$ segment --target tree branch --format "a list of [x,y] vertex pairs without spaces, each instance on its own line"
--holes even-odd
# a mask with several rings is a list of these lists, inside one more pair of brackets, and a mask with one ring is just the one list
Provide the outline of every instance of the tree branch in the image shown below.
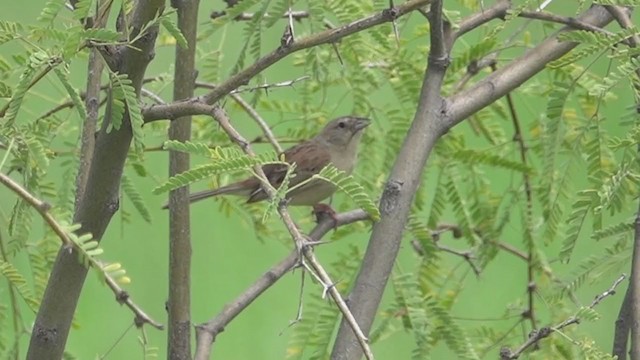
[[[0,173],[0,183],[7,187],[21,198],[39,213],[42,218],[61,241],[63,245],[63,250],[69,253],[73,250],[82,252],[83,251],[76,242],[71,239],[62,225],[49,212],[50,208],[49,204],[37,198],[8,176],[4,174]],[[105,278],[105,282],[114,294],[116,299],[120,304],[124,304],[134,313],[136,325],[141,326],[145,324],[149,324],[158,329],[163,329],[163,325],[153,319],[149,316],[136,304],[131,299],[127,292],[123,290],[108,272],[104,271],[99,271]],[[100,263],[95,259],[96,265]]]
[[[132,138],[131,126],[128,113],[126,112],[119,130],[111,129],[111,106],[108,104],[102,126],[97,136],[84,192],[75,209],[73,222],[82,225],[80,233],[92,233],[95,240],[100,241],[113,215],[119,207],[119,197],[120,181]],[[73,316],[87,272],[86,268],[78,262],[76,255],[63,248],[58,253],[33,328],[27,358],[33,360],[61,358],[64,350]],[[127,75],[136,91],[139,94],[146,68],[152,58],[157,34],[157,27],[151,27],[130,46],[123,46],[113,55],[117,57],[110,65],[117,64],[117,68],[111,68],[115,72]],[[130,14],[130,27],[135,34],[158,15],[164,8],[164,0],[148,0],[136,3]]]
[[[634,240],[632,256],[631,275],[629,286],[620,310],[618,319],[616,322],[616,330],[614,336],[614,354],[618,354],[620,359],[626,358],[627,341],[630,333],[631,344],[629,354],[631,359],[640,359],[640,291],[639,287],[640,281],[640,204],[636,215]],[[622,28],[627,29],[632,28],[634,25],[630,18],[626,9],[619,6],[604,6],[607,10],[616,20]],[[627,39],[630,47],[635,48],[640,45],[640,37],[635,35]],[[636,76],[640,81],[640,69],[636,68]],[[636,97],[636,104],[640,103],[640,98]],[[637,112],[640,113],[640,107],[636,106]],[[629,315],[627,319],[621,318],[624,315]],[[636,87],[636,96],[640,88]],[[637,151],[640,153],[640,144]],[[637,59],[637,55],[633,56]]]
[[267,140],[268,140],[277,152],[279,154],[283,153],[283,150],[279,143],[273,134],[271,130],[266,122],[255,109],[238,94],[230,94],[230,97],[243,108],[248,115],[258,124]]
[[[512,351],[506,347],[501,349],[500,354],[501,360],[512,360],[516,359],[529,348],[533,346],[543,339],[549,336],[553,333],[573,324],[577,324],[582,320],[576,315],[575,315],[555,326],[551,327],[544,327],[538,330],[532,331],[528,339],[514,351]],[[593,309],[602,301],[606,298],[615,294],[617,286],[626,278],[626,274],[622,274],[607,291],[597,295],[587,309]]]
[[[456,39],[463,35],[492,20],[497,19],[504,19],[508,12],[513,6],[511,0],[500,0],[492,6],[480,12],[475,13],[464,19],[460,23],[457,31],[453,34],[453,38]],[[529,11],[525,10],[518,13],[519,17],[539,20],[566,25],[574,29],[611,34],[609,31],[572,17],[567,17],[540,10],[541,11]]]
[[[212,345],[216,338],[235,317],[245,309],[259,296],[270,287],[278,281],[281,277],[298,264],[299,254],[297,250],[294,250],[284,259],[270,269],[233,301],[225,306],[220,313],[205,323],[196,326],[196,349],[195,360],[202,360],[209,359]],[[336,215],[336,220],[329,218],[323,218],[309,234],[309,237],[314,241],[318,241],[330,230],[341,226],[368,219],[368,214],[362,210],[359,209]]]
[[[168,358],[178,360],[188,360],[192,359],[191,352],[191,258],[192,253],[191,240],[191,229],[189,195],[189,187],[185,186],[170,192],[169,197],[169,290],[167,307],[168,315]],[[195,55],[196,49],[199,0],[171,0],[172,6],[177,9],[177,25],[187,41],[187,47],[176,46],[175,53],[175,61],[173,99],[177,101],[192,97],[194,93],[196,72],[195,67]],[[183,142],[191,139],[191,116],[186,116],[177,119],[170,124],[169,131],[169,139]],[[175,151],[169,151],[169,176],[173,176],[188,170],[190,166],[190,157],[188,153]]]
[[[448,53],[444,42],[447,37],[445,26],[442,19],[442,1],[433,1],[429,17],[431,26],[431,46],[417,110],[410,128],[395,161],[380,202],[381,220],[375,224],[362,264],[349,297],[352,313],[365,334],[369,333],[383,293],[398,253],[404,229],[426,161],[436,141],[443,132],[444,103],[440,94],[442,83],[448,63]],[[359,360],[363,353],[345,321],[341,322],[331,356],[335,360]]]
[[627,356],[629,337],[633,319],[631,312],[632,310],[631,301],[633,286],[629,283],[624,299],[622,303],[615,323],[612,350],[612,355],[617,356],[617,360],[626,360]]
[[[350,297],[351,310],[365,333],[369,331],[398,252],[404,228],[423,169],[436,140],[445,132],[472,114],[503,96],[543,69],[547,63],[567,53],[578,44],[572,43],[559,43],[554,35],[515,61],[490,75],[471,88],[454,96],[446,101],[439,95],[446,65],[442,60],[443,56],[433,51],[447,48],[434,42],[442,39],[441,32],[443,25],[433,21],[439,19],[438,15],[431,17],[432,41],[429,62],[414,119],[395,162],[380,202],[382,218],[375,226]],[[358,360],[361,355],[355,339],[350,335],[343,322],[339,330],[332,354],[332,360]],[[594,6],[585,12],[580,21],[601,27],[613,20],[601,6]],[[431,10],[432,14],[440,9],[441,1],[434,1]]]
[[295,41],[287,46],[278,48],[264,56],[248,67],[232,76],[206,95],[164,105],[153,105],[143,110],[144,122],[149,122],[164,119],[173,119],[187,115],[198,115],[207,114],[203,106],[213,104],[239,86],[247,84],[250,79],[283,58],[295,52],[320,45],[333,43],[342,38],[383,23],[392,21],[398,17],[404,15],[430,3],[430,0],[410,0],[392,9],[393,11],[387,10],[333,29],[326,30]]
[[[288,211],[285,202],[281,201],[277,206],[277,210],[285,226],[293,239],[299,254],[304,256],[304,259],[300,259],[303,265],[305,260],[310,264],[316,278],[320,281],[324,288],[324,292],[328,292],[341,312],[350,329],[355,336],[360,347],[367,359],[374,359],[367,341],[366,337],[355,320],[343,298],[333,284],[334,283],[316,258],[308,241],[295,224]],[[256,156],[248,141],[231,125],[228,117],[224,111],[219,106],[214,106],[212,110],[212,115],[218,122],[231,139],[239,145],[247,155]],[[261,166],[256,165],[253,169],[261,183],[263,190],[267,193],[268,197],[272,202],[276,191],[268,181]]]
[[[537,329],[535,306],[534,306],[536,286],[535,279],[535,268],[537,261],[535,258],[535,244],[532,237],[533,217],[533,192],[529,174],[523,171],[523,177],[525,197],[526,201],[525,220],[526,233],[524,237],[527,248],[527,282],[528,307],[522,316],[529,319],[533,330]],[[507,103],[514,130],[513,141],[517,143],[521,162],[524,166],[528,166],[527,155],[527,148],[521,128],[520,121],[511,93],[507,93],[505,96]],[[495,63],[492,67],[495,72],[496,69]]]
[[[451,128],[479,110],[490,104],[519,86],[532,76],[543,70],[548,63],[561,57],[577,46],[575,42],[559,42],[556,37],[559,33],[570,31],[570,28],[563,28],[536,47],[532,48],[523,55],[480,81],[472,87],[455,95],[449,99],[446,107],[450,110],[446,119],[446,127]],[[601,27],[611,22],[612,18],[604,8],[596,5],[587,10],[578,20],[596,26]]]

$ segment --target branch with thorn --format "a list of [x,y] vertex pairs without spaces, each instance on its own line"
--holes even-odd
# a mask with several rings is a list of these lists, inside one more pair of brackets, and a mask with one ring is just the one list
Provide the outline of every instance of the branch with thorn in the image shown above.
[[[474,259],[474,255],[472,250],[458,250],[439,244],[440,236],[444,233],[451,232],[453,237],[457,239],[463,235],[459,226],[452,224],[441,224],[436,227],[436,229],[430,232],[431,237],[437,249],[451,254],[460,257],[467,262],[476,276],[480,275],[481,270],[475,262]],[[423,247],[419,240],[413,239],[411,242],[412,247],[420,256],[424,256],[425,252]]]
[[401,16],[408,14],[429,3],[431,0],[410,0],[394,7],[393,17],[387,10],[356,20],[344,25],[309,35],[295,40],[286,47],[278,47],[255,62],[227,79],[207,94],[162,105],[152,105],[142,110],[144,123],[165,119],[174,119],[188,115],[207,115],[209,107],[240,86],[245,85],[256,75],[292,53],[320,45],[333,43],[343,38],[393,20]]
[[[545,327],[532,331],[527,340],[514,351],[504,346],[500,351],[500,356],[501,360],[515,360],[529,348],[539,343],[543,339],[550,336],[553,332],[557,332],[570,325],[580,323],[580,318],[576,315],[575,315],[556,325],[551,327]],[[587,309],[592,310],[606,298],[615,295],[616,289],[627,276],[623,274],[618,278],[616,279],[611,287],[603,293],[597,295]]]
[[[299,255],[295,249],[288,256],[272,267],[267,271],[233,301],[224,306],[221,312],[205,323],[196,325],[196,347],[195,360],[209,359],[212,345],[216,338],[234,318],[250,305],[256,298],[273,285],[285,274],[297,266]],[[332,218],[327,217],[321,220],[309,234],[309,238],[315,241],[319,241],[324,235],[334,228],[369,219],[368,215],[364,210],[359,209],[343,213],[336,214],[336,221]]]
[[[369,346],[368,341],[345,302],[342,296],[335,287],[333,282],[326,271],[314,255],[312,248],[313,240],[303,234],[295,224],[289,213],[285,202],[281,201],[277,206],[277,210],[284,224],[294,241],[298,255],[298,259],[311,273],[320,283],[323,287],[323,291],[328,293],[334,301],[355,335],[366,358],[371,359],[375,358]],[[218,106],[212,106],[210,115],[217,120],[223,130],[229,136],[231,140],[238,144],[245,153],[250,156],[255,156],[249,142],[232,126],[229,118],[224,110]],[[267,179],[261,166],[256,165],[252,168],[256,176],[260,181],[263,189],[267,194],[269,198],[273,201],[276,191]]]
[[[12,179],[4,174],[0,172],[0,183],[5,186],[16,194],[38,212],[43,219],[61,241],[69,250],[82,251],[78,244],[71,239],[61,224],[49,212],[50,208],[49,204],[37,198]],[[106,283],[115,296],[117,303],[126,305],[135,315],[134,321],[137,327],[141,327],[146,323],[160,330],[163,330],[163,325],[152,318],[139,306],[132,300],[128,293],[121,288],[113,277],[106,271],[99,271],[103,275]],[[103,264],[94,259],[90,265],[96,269],[102,269]]]

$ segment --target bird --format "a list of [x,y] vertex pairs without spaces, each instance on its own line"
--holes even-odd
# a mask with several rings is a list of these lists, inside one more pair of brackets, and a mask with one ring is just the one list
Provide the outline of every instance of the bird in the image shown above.
[[[285,150],[282,154],[285,161],[291,164],[295,163],[294,176],[290,179],[289,188],[293,187],[320,172],[326,165],[331,164],[347,174],[351,174],[357,162],[359,144],[364,130],[371,122],[368,118],[353,116],[343,116],[335,119],[326,124],[322,131],[314,137]],[[285,198],[290,206],[313,206],[315,211],[323,211],[332,212],[330,206],[319,203],[324,199],[328,198],[336,191],[336,187],[332,183],[319,179],[315,179],[287,193]],[[253,203],[269,199],[256,176],[213,189],[196,192],[189,195],[189,203],[220,195],[234,195],[247,197],[247,203]],[[279,188],[288,170],[288,166],[283,164],[267,164],[262,167],[266,177],[272,186]],[[163,209],[168,209],[168,204],[164,205]]]

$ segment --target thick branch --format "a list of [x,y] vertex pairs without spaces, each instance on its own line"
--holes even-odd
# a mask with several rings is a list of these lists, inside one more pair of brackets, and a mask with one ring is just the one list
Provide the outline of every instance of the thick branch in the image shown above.
[[613,344],[612,351],[612,355],[617,356],[619,360],[626,360],[627,356],[628,344],[632,320],[631,311],[631,299],[633,287],[629,284],[623,301],[619,311],[618,316],[615,322]]
[[260,59],[248,67],[229,78],[209,93],[203,96],[165,105],[154,105],[144,110],[143,115],[146,122],[164,119],[174,119],[181,116],[207,114],[203,109],[202,105],[213,104],[239,86],[247,84],[250,79],[283,58],[295,52],[319,45],[333,43],[345,37],[383,23],[392,21],[398,17],[406,14],[428,4],[431,0],[410,0],[390,10],[386,10],[379,13],[350,23],[343,26],[323,31],[295,41],[284,47],[280,47]]
[[[431,50],[419,99],[418,107],[411,126],[395,161],[380,202],[381,220],[375,224],[363,261],[349,298],[352,313],[365,334],[369,333],[383,293],[398,253],[406,221],[429,154],[443,130],[441,117],[444,113],[444,103],[440,93],[448,59],[444,42],[446,37],[444,25],[442,21],[442,1],[434,1],[431,8],[430,22],[432,31],[431,40]],[[344,320],[338,331],[331,358],[335,360],[353,360],[360,359],[362,353],[358,343]]]
[[[374,227],[367,251],[350,297],[351,310],[365,333],[369,331],[397,254],[405,225],[410,209],[427,157],[440,135],[472,114],[503,96],[543,69],[548,62],[556,59],[565,54],[575,47],[576,43],[560,43],[553,36],[535,48],[528,52],[522,57],[479,82],[476,86],[455,96],[447,103],[439,96],[446,65],[439,61],[440,57],[431,54],[421,93],[417,111],[410,129],[395,162],[380,203],[382,218]],[[338,333],[332,355],[332,359],[357,359],[361,356],[358,347],[353,338],[342,324]],[[593,6],[579,20],[599,27],[604,26],[612,19],[601,6]],[[437,1],[432,4],[431,12],[438,11]],[[431,28],[439,32],[441,24],[432,24]],[[441,49],[440,45],[432,43],[431,49]],[[437,34],[431,38],[438,38]]]
[[[446,121],[447,128],[451,128],[479,110],[487,106],[519,86],[534,75],[543,70],[548,63],[561,57],[576,47],[578,43],[568,42],[560,42],[556,39],[558,33],[569,31],[569,28],[564,28],[534,48],[529,50],[522,56],[488,76],[467,90],[457,94],[448,101],[447,107],[449,111]],[[578,20],[598,27],[602,27],[611,22],[612,18],[602,6],[593,6],[582,15]]]
[[[76,207],[73,221],[82,225],[80,233],[91,233],[98,242],[102,237],[113,215],[119,207],[119,195],[120,181],[132,136],[129,114],[125,114],[121,128],[117,130],[111,129],[111,110],[108,104],[102,128],[98,133],[84,192]],[[60,359],[63,353],[76,305],[88,270],[78,262],[76,255],[63,248],[58,254],[51,273],[40,308],[34,323],[27,359]],[[144,36],[140,37],[131,47],[123,47],[117,52],[118,60],[112,63],[119,65],[114,70],[121,74],[127,74],[137,92],[139,93],[146,68],[152,57],[158,28],[150,27]],[[129,23],[134,32],[138,32],[163,10],[164,0],[149,0],[136,3],[136,7],[132,10]]]

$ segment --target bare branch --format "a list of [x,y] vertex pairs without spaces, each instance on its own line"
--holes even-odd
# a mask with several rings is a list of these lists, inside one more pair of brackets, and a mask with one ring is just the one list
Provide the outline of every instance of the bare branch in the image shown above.
[[502,19],[511,7],[511,1],[507,0],[498,0],[495,4],[488,8],[473,14],[463,19],[458,25],[458,30],[452,36],[453,41],[461,36],[494,19]]
[[[82,252],[83,250],[69,236],[62,225],[49,212],[50,208],[49,204],[37,198],[19,184],[9,177],[4,174],[0,173],[0,183],[5,186],[16,194],[38,212],[43,219],[61,241],[63,245],[69,252],[74,251]],[[105,276],[105,282],[114,294],[117,301],[121,304],[125,304],[134,313],[137,325],[141,326],[145,324],[149,324],[158,329],[163,329],[163,325],[154,320],[143,311],[138,305],[133,302],[128,294],[117,284],[116,280],[112,278],[108,272],[100,271],[101,275]],[[100,267],[101,263],[93,258],[92,265],[95,267]]]
[[[450,111],[447,117],[447,129],[452,127],[477,111],[490,104],[519,86],[533,75],[543,70],[548,63],[561,57],[576,47],[577,43],[567,42],[559,42],[556,37],[560,33],[571,30],[568,28],[564,28],[537,46],[529,50],[522,56],[488,76],[469,89],[459,93],[449,99],[447,106]],[[580,21],[601,27],[611,22],[612,18],[602,6],[593,6],[584,13],[579,19]]]
[[[349,296],[352,313],[366,334],[370,331],[388,279],[395,262],[400,246],[404,229],[422,173],[428,157],[436,142],[443,132],[445,104],[440,93],[448,61],[448,50],[444,43],[447,30],[442,18],[442,1],[433,1],[429,16],[431,27],[431,44],[427,69],[425,73],[416,113],[395,161],[380,201],[381,220],[375,224],[363,261],[355,281],[352,292]],[[358,340],[351,332],[347,323],[343,320],[337,334],[331,357],[335,360],[357,360],[362,356]]]
[[[109,223],[119,206],[120,182],[126,159],[129,152],[132,136],[129,114],[125,111],[122,125],[118,131],[111,131],[111,107],[108,103],[101,129],[96,134],[94,151],[91,158],[85,190],[74,211],[73,222],[81,225],[80,233],[92,233],[95,240],[100,241]],[[27,359],[62,358],[72,320],[87,272],[86,268],[79,264],[75,255],[62,248],[58,253],[50,275],[38,313],[34,322],[27,355]],[[123,45],[115,52],[111,62],[107,62],[114,72],[127,75],[138,95],[147,66],[152,59],[152,55],[158,30],[158,26],[145,27],[163,11],[165,0],[148,0],[143,2],[136,2],[130,12],[129,27],[135,35],[145,28],[145,35],[137,38],[129,47]]]
[[[290,17],[298,21],[305,19],[310,17],[310,14],[306,11],[287,11],[280,17],[285,19]],[[234,18],[233,20],[238,21],[248,21],[252,20],[255,15],[256,14],[243,12]],[[226,15],[226,11],[213,11],[210,16],[211,19],[215,19]],[[264,13],[264,18],[273,18],[274,16],[268,13]]]
[[[191,235],[191,223],[189,197],[189,186],[184,186],[170,192],[169,197],[169,277],[168,286],[169,290],[167,306],[168,318],[168,358],[178,360],[192,360],[191,349],[191,258],[192,254]],[[194,96],[196,72],[195,65],[199,0],[171,1],[171,5],[177,10],[177,25],[187,41],[187,47],[175,46],[175,62],[173,89],[173,97],[174,101],[190,98]],[[183,142],[191,139],[191,116],[184,116],[170,123],[168,133],[169,139]],[[190,169],[190,155],[183,152],[169,151],[169,175],[174,176]]]
[[286,47],[280,47],[267,54],[248,67],[232,76],[206,95],[164,105],[153,105],[143,110],[144,122],[149,122],[164,119],[173,119],[187,115],[207,114],[202,105],[213,104],[232,91],[242,85],[247,84],[250,79],[283,58],[295,52],[312,47],[324,44],[329,44],[345,37],[383,23],[392,21],[396,18],[411,12],[429,3],[431,0],[410,0],[396,7],[393,12],[387,10],[333,29],[326,30],[295,41]]
[[[526,201],[525,218],[525,230],[524,240],[527,247],[527,280],[528,308],[522,315],[530,320],[532,329],[537,329],[534,303],[536,287],[535,278],[535,267],[537,262],[535,258],[535,245],[532,236],[533,231],[532,227],[533,221],[533,192],[529,174],[523,171],[524,192]],[[511,93],[507,93],[505,96],[507,103],[514,130],[513,141],[517,143],[521,163],[525,166],[528,166],[527,151],[528,149],[521,128],[520,121]],[[496,69],[495,63],[492,67],[495,72]]]
[[231,98],[239,104],[247,113],[259,126],[262,130],[265,136],[272,145],[279,155],[284,151],[283,150],[278,141],[273,134],[271,130],[266,122],[255,109],[238,94],[230,94]]
[[[574,324],[578,324],[580,321],[580,317],[574,316],[553,327],[544,327],[538,330],[534,330],[526,341],[514,351],[512,351],[506,347],[501,349],[500,354],[501,360],[511,360],[518,359],[520,355],[529,348],[550,335],[555,331],[559,331],[568,326]],[[612,296],[616,293],[616,289],[622,281],[627,277],[623,273],[613,284],[608,290],[596,296],[592,302],[588,307],[589,309],[593,309],[602,301],[607,297]]]
[[[500,0],[492,6],[481,12],[477,12],[462,20],[453,36],[454,40],[482,25],[494,19],[504,19],[508,12],[512,7],[512,2],[508,0]],[[518,13],[519,17],[539,20],[561,24],[565,25],[577,30],[581,30],[611,34],[609,31],[572,17],[567,17],[544,11],[529,11],[525,10]]]

